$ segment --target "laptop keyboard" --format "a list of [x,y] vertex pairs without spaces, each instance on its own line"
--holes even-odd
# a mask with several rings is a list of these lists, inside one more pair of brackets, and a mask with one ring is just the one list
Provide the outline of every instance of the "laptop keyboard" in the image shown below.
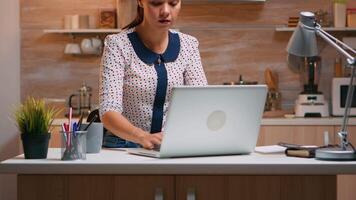
[[156,151],[158,151],[159,153],[160,149],[160,145],[154,145],[154,148],[151,150]]

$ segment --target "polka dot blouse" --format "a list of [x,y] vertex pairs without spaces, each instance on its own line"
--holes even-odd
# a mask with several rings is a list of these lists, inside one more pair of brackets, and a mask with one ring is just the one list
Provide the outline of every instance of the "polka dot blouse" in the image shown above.
[[108,111],[115,111],[120,113],[130,121],[134,125],[146,131],[150,131],[151,129],[154,106],[158,91],[158,86],[163,84],[158,82],[160,78],[159,71],[154,67],[161,66],[165,68],[165,74],[164,78],[165,90],[162,104],[163,114],[163,119],[162,126],[164,127],[167,111],[172,95],[172,90],[173,86],[190,85],[200,86],[207,85],[207,81],[203,69],[198,48],[198,41],[193,37],[179,32],[173,31],[169,31],[169,41],[167,49],[163,54],[156,54],[145,46],[133,28],[119,33],[107,36],[104,43],[105,45],[101,64],[100,89],[99,100],[100,104],[99,111],[101,116]]

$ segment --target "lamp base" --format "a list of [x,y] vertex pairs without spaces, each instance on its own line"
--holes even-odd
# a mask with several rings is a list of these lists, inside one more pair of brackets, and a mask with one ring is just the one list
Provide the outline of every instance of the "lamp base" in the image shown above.
[[352,148],[348,148],[345,150],[343,150],[339,147],[335,147],[333,148],[327,148],[317,149],[315,154],[315,158],[321,160],[326,160],[341,161],[356,160],[356,153]]

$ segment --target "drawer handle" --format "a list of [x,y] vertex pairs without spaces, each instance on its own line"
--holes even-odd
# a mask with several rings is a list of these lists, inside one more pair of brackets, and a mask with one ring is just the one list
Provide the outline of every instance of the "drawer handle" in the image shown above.
[[161,188],[156,188],[155,191],[155,195],[154,200],[163,200],[164,199],[163,196],[163,189]]
[[196,200],[196,198],[195,189],[193,188],[188,188],[187,195],[187,200]]

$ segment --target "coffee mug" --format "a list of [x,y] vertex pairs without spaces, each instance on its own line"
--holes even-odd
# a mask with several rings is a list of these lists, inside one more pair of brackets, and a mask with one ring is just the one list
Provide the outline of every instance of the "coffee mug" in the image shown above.
[[66,54],[81,54],[81,50],[79,44],[75,43],[70,43],[66,44],[64,52]]
[[[103,124],[99,122],[94,122],[88,127],[86,137],[86,152],[89,153],[99,153],[101,149],[102,145],[103,137]],[[81,127],[81,130],[84,130],[88,125],[88,123],[83,123]]]
[[86,38],[82,40],[81,45],[81,49],[84,54],[100,54],[102,49],[102,41],[98,38]]

